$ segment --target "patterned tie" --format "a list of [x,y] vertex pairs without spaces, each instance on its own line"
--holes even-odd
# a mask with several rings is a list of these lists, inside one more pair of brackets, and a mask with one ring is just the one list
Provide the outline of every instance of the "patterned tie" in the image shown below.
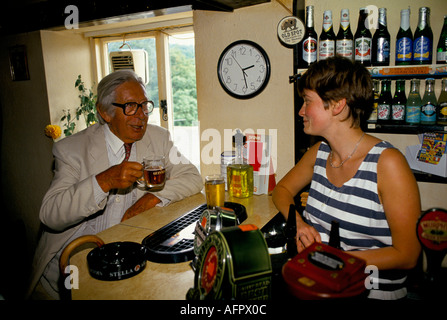
[[125,152],[125,156],[124,161],[128,161],[128,160],[130,156],[132,145],[132,143],[124,143]]

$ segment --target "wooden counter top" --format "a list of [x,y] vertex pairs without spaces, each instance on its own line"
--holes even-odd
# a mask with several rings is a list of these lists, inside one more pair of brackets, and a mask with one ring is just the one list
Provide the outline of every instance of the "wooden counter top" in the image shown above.
[[[194,274],[188,262],[173,264],[161,264],[148,261],[144,270],[132,278],[116,281],[101,281],[90,276],[85,258],[92,248],[88,248],[74,254],[69,261],[71,265],[77,266],[79,273],[79,289],[72,289],[72,300],[111,300],[116,299],[123,300],[127,299],[138,300],[184,300],[188,290],[194,286]],[[206,202],[204,194],[201,193],[165,207],[156,207],[122,223],[105,230],[97,235],[106,243],[118,241],[132,241],[140,243],[148,235],[196,207]],[[247,218],[242,224],[253,224],[261,228],[278,212],[272,201],[271,197],[266,195],[255,196],[245,199],[227,198],[227,201],[237,202],[245,206],[247,211]]]

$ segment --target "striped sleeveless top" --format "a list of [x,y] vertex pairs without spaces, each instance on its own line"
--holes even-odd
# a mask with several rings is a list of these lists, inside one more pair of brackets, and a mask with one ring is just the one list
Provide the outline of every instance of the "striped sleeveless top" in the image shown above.
[[[386,247],[392,245],[391,233],[382,204],[379,199],[377,187],[377,164],[382,151],[388,148],[394,148],[389,142],[381,141],[370,150],[353,177],[342,186],[338,187],[332,184],[327,178],[326,169],[327,160],[331,151],[328,143],[322,142],[318,150],[306,208],[303,213],[304,221],[315,228],[320,234],[323,243],[328,243],[332,219],[339,222],[341,248],[346,251],[372,249]],[[405,297],[407,292],[405,285],[406,273],[402,270],[378,270],[378,278],[374,277],[375,272],[371,273],[367,288],[370,289],[368,297],[375,299],[399,299]]]

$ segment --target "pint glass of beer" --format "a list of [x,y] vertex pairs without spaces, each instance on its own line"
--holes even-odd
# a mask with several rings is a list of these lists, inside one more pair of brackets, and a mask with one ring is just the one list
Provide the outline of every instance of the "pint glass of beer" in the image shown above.
[[160,191],[164,188],[166,176],[165,161],[164,156],[155,156],[151,157],[147,157],[143,159],[143,177],[139,180],[137,182],[139,186],[145,188],[149,191]]
[[208,209],[213,209],[218,206],[220,207],[224,206],[225,196],[225,184],[224,177],[221,175],[215,174],[217,175],[212,175],[206,176],[205,181],[205,189],[207,205]]

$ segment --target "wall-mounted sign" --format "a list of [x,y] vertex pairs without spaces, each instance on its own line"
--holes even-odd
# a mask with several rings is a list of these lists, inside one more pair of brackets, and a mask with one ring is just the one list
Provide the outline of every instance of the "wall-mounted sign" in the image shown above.
[[305,30],[303,22],[295,16],[287,16],[279,21],[277,28],[277,32],[278,38],[283,45],[287,47],[291,47],[299,43],[303,39]]

